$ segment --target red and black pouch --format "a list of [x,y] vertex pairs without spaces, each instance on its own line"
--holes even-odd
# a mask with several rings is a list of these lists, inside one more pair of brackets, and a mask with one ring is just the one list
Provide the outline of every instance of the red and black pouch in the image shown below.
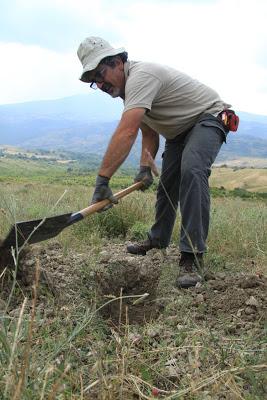
[[225,109],[227,110],[223,110],[219,115],[219,116],[223,123],[229,131],[236,132],[238,128],[239,124],[239,118],[235,113],[234,111],[230,109]]

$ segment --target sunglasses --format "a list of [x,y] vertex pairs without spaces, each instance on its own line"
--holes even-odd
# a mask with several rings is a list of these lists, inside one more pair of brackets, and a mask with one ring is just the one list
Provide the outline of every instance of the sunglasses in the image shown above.
[[96,71],[94,76],[90,84],[90,88],[95,90],[99,87],[97,87],[97,83],[101,83],[104,82],[104,75],[106,71],[106,67],[102,67],[100,70]]

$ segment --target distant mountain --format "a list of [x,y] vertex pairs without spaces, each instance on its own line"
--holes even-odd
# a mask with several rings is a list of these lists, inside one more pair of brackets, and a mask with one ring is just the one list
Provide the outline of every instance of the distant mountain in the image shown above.
[[262,115],[258,115],[244,112],[238,112],[238,114],[240,118],[240,126],[238,132],[239,135],[247,135],[264,139],[267,139],[267,116]]
[[222,161],[231,160],[242,157],[257,158],[267,158],[267,139],[263,139],[260,137],[254,136],[250,136],[243,133],[242,134],[238,133],[237,134],[233,133],[228,133],[227,143],[223,145],[217,158],[217,161]]
[[[87,95],[79,95],[55,100],[21,103],[0,106],[0,144],[23,145],[36,146],[36,140],[43,140],[48,147],[51,139],[51,146],[57,143],[57,136],[59,133],[59,143],[62,139],[62,133],[66,134],[65,140],[73,135],[78,137],[80,134],[84,137],[84,132],[88,129],[88,135],[92,134],[97,126],[107,122],[119,120],[121,111],[123,107],[122,99],[111,99],[108,95],[104,95],[96,91],[92,91]],[[66,141],[65,145],[69,145]]]
[[267,124],[267,115],[251,114],[253,113],[243,112],[239,111],[238,114],[240,117],[241,121],[251,121],[260,123]]
[[[84,153],[94,153],[99,155],[103,154],[110,138],[118,123],[124,105],[120,99],[113,99],[99,91],[92,91],[85,95],[80,95],[54,100],[5,105],[0,106],[0,144],[11,145],[29,149],[33,148],[52,150],[59,149]],[[243,112],[239,112],[240,120],[240,128],[236,134],[229,133],[227,145],[224,145],[219,157],[220,161],[242,157],[267,158],[267,116]],[[130,156],[131,160],[139,159],[140,143],[139,139]],[[161,148],[165,140],[162,140]]]

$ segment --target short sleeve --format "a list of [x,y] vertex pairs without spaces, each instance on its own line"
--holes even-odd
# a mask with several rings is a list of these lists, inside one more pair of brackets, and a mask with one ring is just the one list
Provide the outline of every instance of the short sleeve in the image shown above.
[[139,72],[128,79],[126,84],[125,91],[124,111],[126,111],[135,108],[145,108],[151,111],[152,104],[155,99],[160,91],[162,86],[161,80],[152,74],[145,72]]

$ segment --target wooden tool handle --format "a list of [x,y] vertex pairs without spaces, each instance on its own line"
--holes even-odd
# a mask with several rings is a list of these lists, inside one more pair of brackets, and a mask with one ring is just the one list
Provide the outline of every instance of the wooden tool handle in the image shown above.
[[[91,205],[90,206],[85,208],[78,212],[84,217],[85,217],[98,211],[105,207],[107,205],[111,203],[110,200],[106,199],[101,201],[100,201]],[[120,191],[113,196],[118,200],[122,198],[132,192],[141,188],[143,184],[143,182],[137,182],[127,188]]]

